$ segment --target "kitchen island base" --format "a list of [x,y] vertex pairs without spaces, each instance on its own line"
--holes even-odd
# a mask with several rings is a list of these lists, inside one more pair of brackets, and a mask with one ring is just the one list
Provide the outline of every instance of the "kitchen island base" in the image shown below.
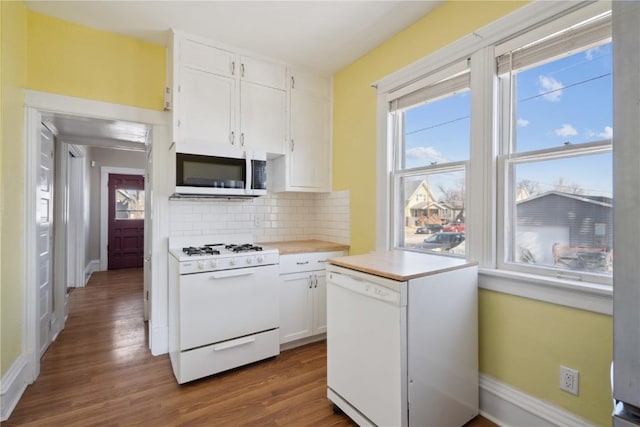
[[408,259],[417,262],[426,273],[404,276],[393,270],[388,276],[365,273],[357,269],[360,256],[333,259],[327,269],[327,293],[328,321],[327,342],[328,398],[360,426],[446,427],[462,426],[479,413],[477,321],[477,265],[464,260],[417,254],[405,255],[393,253],[404,265]]

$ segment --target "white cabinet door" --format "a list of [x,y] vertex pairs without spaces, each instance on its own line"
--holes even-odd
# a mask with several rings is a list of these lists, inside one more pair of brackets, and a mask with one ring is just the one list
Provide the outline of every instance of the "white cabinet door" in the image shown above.
[[235,116],[235,89],[236,81],[232,78],[222,76],[189,68],[182,68],[180,77],[179,94],[179,117],[178,128],[179,132],[178,143],[201,144],[229,144],[234,142]]
[[289,173],[289,186],[325,191],[329,191],[330,161],[330,134],[330,104],[328,94],[328,80],[301,73],[293,73],[291,79],[291,110],[290,114],[291,130]]
[[325,333],[327,330],[327,315],[326,282],[326,271],[319,271],[314,274],[315,280],[313,291],[314,306],[313,311],[314,320],[313,321],[313,330],[315,334]]
[[312,333],[313,292],[311,278],[309,273],[295,273],[289,274],[281,275],[280,306],[280,340],[281,344],[310,336]]
[[235,54],[231,52],[211,46],[207,44],[188,39],[183,39],[180,44],[178,57],[181,66],[199,70],[223,76],[230,77],[236,74],[237,68]]
[[241,95],[240,106],[241,127],[240,142],[241,146],[276,154],[283,154],[286,135],[286,92],[281,90],[249,82],[241,81]]
[[240,61],[241,65],[240,74],[242,80],[285,91],[286,87],[286,67],[280,64],[275,63],[245,56],[241,56]]

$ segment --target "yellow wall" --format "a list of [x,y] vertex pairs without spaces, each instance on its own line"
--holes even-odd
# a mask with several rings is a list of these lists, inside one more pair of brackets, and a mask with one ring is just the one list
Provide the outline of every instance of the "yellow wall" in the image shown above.
[[22,350],[21,336],[23,315],[22,310],[24,289],[23,272],[24,268],[23,239],[25,226],[23,210],[24,197],[23,190],[24,177],[23,112],[24,97],[22,88],[149,109],[162,110],[165,81],[165,47],[63,21],[27,10],[22,1],[1,1],[2,58],[1,79],[2,97],[2,185],[0,217],[2,241],[0,271],[1,325],[2,329],[0,355],[1,375],[5,374]]
[[163,110],[166,63],[165,65],[166,48],[139,40],[93,29],[34,12],[28,11],[28,89],[156,110]]
[[[480,310],[479,318],[480,368],[482,372],[538,398],[549,401],[599,425],[610,425],[612,408],[609,378],[613,344],[611,316],[596,314],[489,291],[481,291],[479,300]],[[558,389],[560,364],[580,371],[579,386],[579,396],[575,396]]]
[[[545,400],[600,425],[610,425],[611,404],[608,371],[612,355],[611,317],[482,290],[479,298],[480,364],[482,372],[538,398]],[[334,190],[349,189],[351,196],[351,254],[363,253],[375,249],[376,157],[376,102],[375,91],[370,84],[518,8],[526,2],[449,1],[336,74],[334,78],[333,155],[333,174]],[[559,390],[559,368],[561,364],[580,370],[580,396],[576,397]]]
[[0,368],[3,375],[21,352],[23,289],[23,262],[22,258],[24,229],[23,220],[23,185],[24,181],[23,172],[23,95],[22,90],[26,82],[26,65],[27,55],[26,36],[27,18],[26,9],[21,2],[2,1],[0,4],[1,16],[0,42],[2,59],[0,77],[1,104],[0,183],[0,307]]

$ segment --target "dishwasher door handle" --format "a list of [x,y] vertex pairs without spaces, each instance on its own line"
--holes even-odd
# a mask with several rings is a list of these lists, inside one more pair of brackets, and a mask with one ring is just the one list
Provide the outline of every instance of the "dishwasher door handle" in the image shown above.
[[355,293],[371,298],[375,299],[394,305],[400,305],[401,301],[401,297],[400,293],[391,289],[363,279],[353,277],[338,273],[332,272],[327,275],[327,285],[337,286]]

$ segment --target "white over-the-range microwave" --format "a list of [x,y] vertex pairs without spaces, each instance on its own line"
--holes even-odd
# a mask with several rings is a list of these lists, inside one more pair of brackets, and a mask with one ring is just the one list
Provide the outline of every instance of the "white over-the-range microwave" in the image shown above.
[[174,197],[189,197],[200,196],[209,197],[240,198],[255,197],[267,194],[267,158],[265,152],[245,150],[234,147],[189,147],[181,146],[179,152],[176,152],[176,181]]

